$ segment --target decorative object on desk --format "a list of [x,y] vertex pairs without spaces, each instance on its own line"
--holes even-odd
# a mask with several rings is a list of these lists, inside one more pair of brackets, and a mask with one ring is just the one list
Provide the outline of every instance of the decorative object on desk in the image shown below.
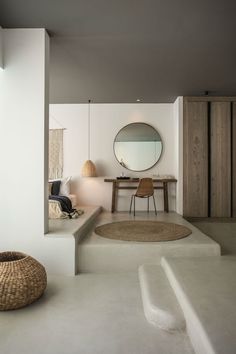
[[121,180],[128,180],[131,178],[127,176],[118,176],[120,177],[116,177],[116,179]]
[[131,178],[127,176],[126,177],[124,172],[123,171],[118,178],[117,176],[116,179],[121,180],[126,180]]
[[90,105],[91,101],[89,98],[88,103],[88,159],[84,164],[82,170],[82,176],[85,177],[95,177],[97,176],[96,167],[94,163],[90,160]]
[[96,227],[95,233],[102,237],[115,240],[129,241],[140,242],[155,242],[172,241],[180,239],[189,236],[192,232],[190,229],[182,225],[171,223],[155,221],[137,220],[139,221],[130,221],[126,221],[116,222],[106,224]]
[[155,128],[145,123],[138,122],[129,124],[121,129],[115,137],[113,147],[115,156],[117,160],[121,166],[133,171],[142,171],[147,170],[151,168],[157,163],[161,156],[163,148],[163,143],[160,135]]
[[8,310],[17,309],[30,304],[39,298],[43,293],[47,285],[47,277],[45,269],[37,260],[29,256],[19,252],[2,252],[0,255],[0,310]]
[[174,178],[173,175],[163,175],[162,178],[167,179],[173,179]]
[[161,180],[166,179],[171,179],[172,180],[176,178],[172,175],[165,175],[153,174],[153,179],[163,179]]

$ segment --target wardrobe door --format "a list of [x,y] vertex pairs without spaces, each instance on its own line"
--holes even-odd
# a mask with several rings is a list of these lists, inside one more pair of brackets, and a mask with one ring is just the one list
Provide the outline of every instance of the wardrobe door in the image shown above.
[[236,102],[233,102],[232,107],[233,108],[232,115],[232,170],[233,168],[232,173],[232,216],[235,217],[236,217]]
[[231,102],[211,102],[211,108],[210,122],[211,128],[211,144],[210,153],[211,177],[210,181],[211,197],[211,217],[231,217]]
[[184,216],[199,217],[208,217],[208,102],[189,102],[185,100],[184,103],[184,120],[183,125],[184,134],[183,170],[183,212]]

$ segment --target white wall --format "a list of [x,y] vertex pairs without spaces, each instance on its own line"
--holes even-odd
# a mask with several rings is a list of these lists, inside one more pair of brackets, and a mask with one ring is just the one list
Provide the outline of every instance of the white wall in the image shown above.
[[176,192],[176,209],[177,213],[183,215],[183,97],[178,97],[174,103],[174,110],[175,132],[176,130],[175,139],[176,152],[175,161],[175,173],[176,177],[178,180]]
[[0,69],[3,68],[3,31],[1,25],[0,28]]
[[74,262],[68,263],[68,259],[73,259],[75,239],[52,239],[44,235],[45,223],[47,226],[48,217],[45,202],[46,189],[44,183],[47,178],[47,160],[48,122],[48,86],[49,48],[49,38],[44,29],[3,29],[4,43],[4,70],[0,70],[0,135],[1,169],[0,179],[1,191],[1,203],[0,222],[1,228],[0,251],[10,250],[21,251],[31,255],[43,263],[50,272],[63,272],[67,274],[74,274]]
[[[42,235],[44,231],[44,181],[42,177],[44,169],[44,149],[43,145],[44,133],[44,111],[46,102],[45,93],[45,44],[46,38],[44,30],[19,30],[10,29],[3,30],[4,42],[5,69],[0,72],[0,94],[1,98],[0,111],[1,126],[0,135],[0,143],[2,155],[1,160],[1,166],[2,170],[1,177],[3,187],[1,194],[4,207],[0,217],[6,233],[20,232],[21,227],[28,236],[33,229],[33,225]],[[32,195],[36,196],[32,200]],[[29,223],[29,213],[31,222]]]
[[[110,210],[111,198],[111,184],[103,182],[105,176],[110,177],[114,177],[118,176],[123,172],[129,176],[151,176],[159,174],[162,175],[175,175],[176,171],[176,135],[173,110],[173,104],[91,104],[91,111],[90,115],[91,123],[91,158],[96,164],[99,178],[81,178],[81,173],[82,165],[88,157],[88,104],[56,104],[50,106],[50,127],[53,128],[63,127],[67,129],[64,132],[64,176],[72,175],[76,182],[76,191],[80,205],[101,205],[106,209]],[[149,124],[158,130],[163,140],[163,154],[157,165],[145,172],[132,172],[122,168],[115,158],[113,151],[113,142],[116,135],[122,127],[133,122],[144,122]],[[130,191],[119,191],[118,210],[128,210],[130,199]],[[170,209],[175,211],[175,185],[170,186]],[[158,208],[163,210],[163,202],[162,191],[157,191]],[[140,200],[136,208],[146,209],[146,201]]]

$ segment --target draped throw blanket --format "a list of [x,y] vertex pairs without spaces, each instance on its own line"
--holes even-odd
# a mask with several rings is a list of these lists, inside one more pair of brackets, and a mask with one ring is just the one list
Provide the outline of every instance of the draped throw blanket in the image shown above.
[[59,217],[65,218],[65,217],[70,219],[73,218],[77,218],[78,216],[77,210],[72,208],[72,204],[70,199],[68,197],[64,196],[55,195],[51,195],[50,197],[49,195],[49,201],[55,201],[59,203],[60,207]]
[[62,178],[63,172],[63,129],[50,129],[49,132],[49,179],[55,179]]
[[53,219],[66,218],[72,219],[76,218],[83,213],[83,211],[74,209],[72,206],[72,203],[69,197],[61,195],[59,195],[61,182],[59,179],[58,181],[50,182],[49,185],[50,185],[49,192],[49,218]]
[[49,219],[74,219],[79,217],[79,216],[83,214],[83,210],[79,210],[72,208],[71,207],[71,202],[66,198],[68,197],[60,196],[50,196],[49,199]]

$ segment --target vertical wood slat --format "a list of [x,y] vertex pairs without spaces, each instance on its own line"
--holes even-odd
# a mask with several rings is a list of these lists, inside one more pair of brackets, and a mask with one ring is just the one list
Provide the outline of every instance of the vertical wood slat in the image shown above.
[[202,217],[208,217],[208,102],[188,102],[184,100],[184,132],[183,173],[183,216]]
[[232,112],[232,180],[232,216],[235,217],[236,217],[236,102],[233,102],[232,107],[233,111]]
[[211,102],[211,123],[210,121],[211,128],[211,154],[210,158],[211,172],[211,213],[211,217],[231,217],[231,106],[230,102]]

